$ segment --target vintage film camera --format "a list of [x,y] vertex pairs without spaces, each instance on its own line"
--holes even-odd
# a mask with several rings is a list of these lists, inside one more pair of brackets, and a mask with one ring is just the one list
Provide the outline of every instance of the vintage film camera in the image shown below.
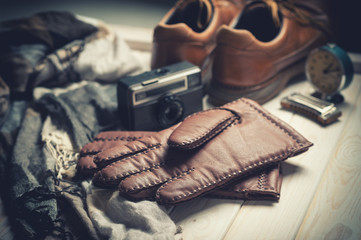
[[181,121],[187,116],[191,114],[202,110],[202,104],[203,90],[201,78],[201,71],[198,67],[188,62],[182,62],[157,69],[135,76],[123,78],[118,81],[117,91],[118,95],[118,105],[122,124],[129,130],[159,130],[167,128]]

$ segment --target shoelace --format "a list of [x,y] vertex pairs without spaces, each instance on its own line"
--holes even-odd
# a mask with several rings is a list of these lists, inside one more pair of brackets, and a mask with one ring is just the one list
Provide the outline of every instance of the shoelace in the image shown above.
[[326,37],[327,39],[331,40],[335,37],[330,27],[325,20],[317,19],[317,17],[313,16],[312,15],[312,14],[317,15],[325,15],[325,13],[322,13],[322,10],[314,6],[312,6],[312,3],[308,4],[306,3],[308,2],[302,2],[301,4],[297,4],[294,0],[271,0],[269,1],[274,1],[279,7],[284,9],[286,10],[295,17],[295,20],[302,24],[315,28],[322,32]]

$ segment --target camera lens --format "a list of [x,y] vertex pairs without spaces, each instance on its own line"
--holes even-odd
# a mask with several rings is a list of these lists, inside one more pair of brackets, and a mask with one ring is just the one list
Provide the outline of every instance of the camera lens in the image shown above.
[[167,96],[160,100],[160,106],[158,112],[158,121],[162,128],[166,128],[171,126],[177,123],[182,120],[184,114],[184,110],[183,103],[181,100],[174,96]]

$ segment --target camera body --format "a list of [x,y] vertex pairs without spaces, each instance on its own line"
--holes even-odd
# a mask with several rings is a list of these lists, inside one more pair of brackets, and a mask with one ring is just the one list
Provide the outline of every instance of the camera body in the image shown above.
[[184,61],[137,75],[123,78],[119,80],[117,85],[118,105],[121,121],[124,127],[130,130],[154,131],[167,128],[181,121],[187,116],[191,114],[202,110],[203,89],[202,85],[200,68],[188,62]]

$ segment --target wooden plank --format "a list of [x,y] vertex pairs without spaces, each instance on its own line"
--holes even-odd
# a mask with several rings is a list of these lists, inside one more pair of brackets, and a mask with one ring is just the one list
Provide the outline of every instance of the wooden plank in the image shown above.
[[[212,239],[217,240],[223,238],[232,224],[236,215],[239,211],[243,201],[235,200],[226,200],[199,198],[175,207],[170,215],[177,225],[183,229],[182,237],[186,240],[193,239]],[[293,116],[291,112],[282,110],[279,101],[283,96],[290,94],[293,90],[291,89],[285,89],[285,91],[276,99],[269,102],[264,105],[265,108],[285,121],[289,121]],[[268,207],[274,204],[268,201],[259,202],[260,206],[264,205]],[[300,82],[293,84],[294,88],[298,89],[305,84]],[[207,103],[205,98],[204,104],[205,108],[213,107]]]
[[233,221],[243,202],[242,200],[213,199],[207,198],[200,198],[184,203],[175,207],[170,215],[172,219],[176,222],[178,227],[182,228],[182,239],[187,240],[201,239],[214,240],[222,239]]
[[359,95],[357,100],[349,104],[349,108],[352,109],[352,113],[345,126],[329,165],[327,168],[306,216],[298,233],[297,239],[361,239],[361,143],[361,106],[358,104],[361,103],[361,91],[359,91]]
[[305,216],[322,176],[332,156],[339,137],[342,133],[351,115],[352,109],[349,105],[356,102],[360,87],[360,77],[353,82],[351,87],[345,91],[346,101],[342,108],[343,115],[340,121],[326,127],[321,127],[316,123],[303,117],[295,114],[289,122],[294,127],[307,138],[315,144],[308,152],[290,159],[283,166],[284,175],[285,175],[281,192],[281,198],[278,204],[270,206],[265,206],[253,201],[248,201],[244,203],[229,231],[224,239],[238,239],[240,235],[246,239],[294,239],[296,236]]

